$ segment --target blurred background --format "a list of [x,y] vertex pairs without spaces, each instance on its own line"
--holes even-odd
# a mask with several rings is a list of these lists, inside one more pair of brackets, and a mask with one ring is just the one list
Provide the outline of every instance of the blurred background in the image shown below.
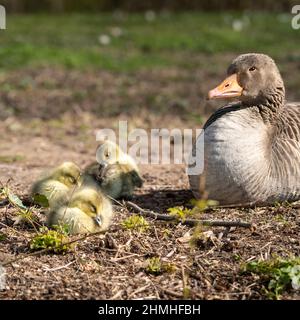
[[205,100],[207,92],[224,78],[227,66],[233,58],[239,54],[249,52],[262,52],[270,55],[276,60],[284,78],[289,100],[300,100],[300,31],[292,28],[292,7],[298,2],[293,0],[273,1],[241,1],[152,0],[148,1],[132,0],[44,0],[40,1],[26,0],[5,0],[0,2],[6,9],[6,30],[0,30],[0,97],[1,143],[6,145],[5,154],[0,157],[0,161],[14,163],[28,158],[21,149],[22,141],[26,141],[27,149],[36,145],[34,139],[49,145],[62,146],[64,151],[70,149],[87,153],[95,143],[94,129],[110,126],[117,128],[118,120],[130,120],[128,128],[198,128],[221,102],[212,103]]
[[86,11],[109,11],[119,9],[129,11],[143,11],[148,9],[153,10],[170,10],[174,11],[179,10],[243,10],[247,9],[270,10],[289,10],[292,5],[297,4],[297,1],[289,0],[274,1],[270,0],[255,1],[247,0],[228,0],[224,1],[214,0],[209,1],[189,0],[148,0],[144,1],[136,0],[40,0],[38,3],[34,0],[5,0],[0,3],[5,5],[10,11],[26,12],[49,11],[53,12]]
[[[184,117],[192,115],[201,117],[206,111],[204,102],[200,107],[197,100],[205,95],[207,90],[221,79],[230,60],[238,54],[246,52],[264,52],[277,59],[287,82],[290,98],[297,98],[299,83],[299,72],[289,72],[299,69],[300,49],[299,43],[300,30],[293,30],[291,26],[291,8],[298,2],[290,0],[277,1],[265,0],[257,2],[233,0],[229,1],[165,0],[140,1],[136,0],[45,0],[41,1],[25,0],[7,0],[0,3],[7,9],[7,30],[0,30],[0,64],[1,70],[0,117],[17,116],[45,118],[60,117],[62,113],[71,111],[75,108],[93,112],[102,116],[114,116],[120,113],[133,113],[143,108],[150,112],[172,113],[182,111]],[[96,72],[108,71],[102,74]]]

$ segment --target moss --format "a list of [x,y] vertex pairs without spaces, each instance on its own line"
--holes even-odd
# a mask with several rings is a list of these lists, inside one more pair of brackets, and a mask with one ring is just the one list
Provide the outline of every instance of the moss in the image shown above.
[[169,263],[164,262],[158,257],[153,257],[149,259],[148,259],[147,263],[146,272],[150,274],[157,275],[159,275],[165,272],[168,273],[172,273],[176,271],[177,269],[176,265]]
[[137,215],[131,215],[131,216],[121,222],[122,227],[125,229],[133,229],[138,231],[139,232],[144,232],[149,229],[149,223],[144,218],[144,217]]
[[196,214],[200,213],[209,207],[212,207],[218,205],[218,202],[213,200],[206,200],[204,199],[200,200],[192,199],[191,201],[190,199],[190,204],[194,207],[191,209],[187,208],[183,206],[178,206],[172,207],[167,209],[167,212],[171,215],[175,216],[178,220],[185,220],[189,217],[191,217],[195,215]]
[[186,220],[188,216],[191,216],[192,214],[192,210],[184,207],[182,206],[175,206],[177,207],[172,207],[167,209],[167,211],[170,215],[174,216],[179,220]]
[[193,200],[190,200],[191,205],[195,206],[194,207],[194,211],[198,210],[199,211],[203,211],[208,208],[211,207],[217,206],[218,204],[218,202],[214,200],[208,199],[199,199],[201,200],[195,199],[191,199]]
[[49,252],[58,253],[66,253],[71,249],[71,245],[65,244],[69,241],[68,236],[68,230],[63,226],[56,226],[54,230],[51,230],[46,227],[42,227],[36,235],[32,239],[30,242],[30,249],[35,250],[39,250],[48,249]]

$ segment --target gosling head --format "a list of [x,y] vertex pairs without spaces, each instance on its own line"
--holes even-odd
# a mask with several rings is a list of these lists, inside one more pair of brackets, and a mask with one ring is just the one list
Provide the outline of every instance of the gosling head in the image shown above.
[[121,163],[124,157],[124,153],[123,152],[118,145],[113,142],[109,140],[104,141],[106,142],[101,143],[98,147],[96,157],[97,161],[101,166],[105,167],[108,165],[117,163]]
[[68,206],[68,207],[73,208],[78,208],[89,217],[92,218],[97,226],[101,227],[104,222],[105,218],[105,212],[103,212],[103,196],[95,190],[91,188],[83,188],[75,193],[72,197]]
[[75,186],[78,184],[79,178],[81,174],[80,169],[77,165],[71,162],[64,162],[64,163],[59,166],[60,167],[55,168],[51,176],[51,178],[60,182],[64,184],[68,187],[70,188]]
[[210,99],[229,98],[238,97],[242,102],[254,104],[255,103],[259,103],[264,101],[274,94],[279,93],[283,98],[284,94],[284,85],[279,71],[274,61],[268,56],[264,54],[250,53],[241,55],[234,59],[227,71],[228,76],[219,86],[214,89],[209,91],[208,98]]

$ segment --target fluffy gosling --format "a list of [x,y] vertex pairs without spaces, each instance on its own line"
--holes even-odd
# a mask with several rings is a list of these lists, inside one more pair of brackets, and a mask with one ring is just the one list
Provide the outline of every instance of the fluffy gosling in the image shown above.
[[59,166],[55,168],[50,172],[44,175],[37,181],[33,185],[31,190],[31,194],[34,198],[34,195],[39,194],[43,195],[47,198],[50,208],[62,205],[66,200],[68,196],[69,191],[77,186],[79,182],[79,178],[81,174],[80,169],[77,165],[71,162],[64,162]]
[[56,209],[49,213],[47,223],[50,226],[62,224],[68,226],[70,234],[78,234],[102,232],[106,231],[110,226],[113,216],[113,209],[110,201],[101,193],[92,188],[84,187],[74,193],[68,204]]
[[138,167],[133,158],[121,150],[120,147],[111,141],[106,141],[100,145],[97,151],[97,159],[98,163],[93,163],[85,169],[84,174],[93,178],[99,185],[102,191],[109,196],[115,199],[122,198],[130,198],[133,194],[135,187],[142,187],[143,181],[140,175]]
[[89,167],[88,172],[90,172],[91,176],[98,183],[100,188],[105,194],[114,199],[125,198],[131,198],[136,187],[142,187],[143,181],[138,172],[135,170],[133,170],[129,165],[116,163],[103,167],[99,164],[95,164]]
[[97,158],[97,162],[103,166],[111,165],[117,163],[126,165],[131,168],[131,169],[136,171],[139,172],[139,170],[137,165],[135,161],[131,156],[124,152],[122,150],[117,144],[109,140],[107,140],[103,142],[98,146],[96,157]]

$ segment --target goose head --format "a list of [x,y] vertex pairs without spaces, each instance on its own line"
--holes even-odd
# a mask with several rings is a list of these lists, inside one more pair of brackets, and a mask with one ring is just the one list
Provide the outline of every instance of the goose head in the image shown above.
[[52,173],[51,178],[60,182],[66,185],[66,186],[70,188],[76,186],[78,183],[81,172],[80,173],[80,168],[75,164],[71,162],[64,162],[58,167],[54,169]]
[[95,190],[91,188],[83,188],[75,193],[71,199],[69,206],[71,208],[77,208],[79,209],[95,222],[96,226],[101,227],[104,223],[106,218],[103,212],[103,200],[101,195]]
[[227,78],[217,87],[209,91],[208,97],[209,99],[232,98],[238,97],[244,104],[249,104],[251,105],[263,103],[275,94],[279,94],[283,99],[284,95],[284,85],[279,71],[273,59],[264,54],[251,53],[238,56],[230,65],[227,71]]
[[96,157],[99,164],[104,167],[111,164],[120,163],[125,160],[124,159],[124,154],[123,152],[117,144],[109,140],[104,141],[106,142],[101,143],[98,147]]

